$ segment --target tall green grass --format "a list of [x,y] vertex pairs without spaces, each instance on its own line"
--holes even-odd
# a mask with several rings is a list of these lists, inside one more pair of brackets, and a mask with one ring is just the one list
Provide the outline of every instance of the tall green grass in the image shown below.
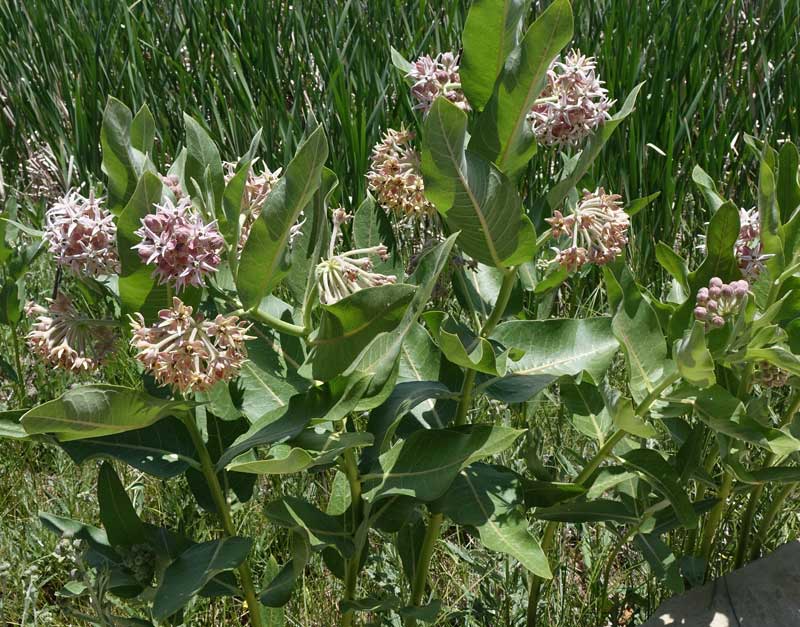
[[[265,0],[261,2],[117,0],[0,0],[0,92],[4,114],[0,118],[0,160],[8,183],[17,180],[31,143],[49,143],[65,171],[71,154],[83,176],[99,176],[99,129],[106,96],[114,95],[133,107],[147,103],[157,119],[162,161],[177,153],[182,135],[181,111],[204,118],[214,136],[231,150],[230,159],[244,151],[258,128],[264,128],[262,154],[272,168],[288,160],[310,115],[322,122],[329,137],[344,204],[349,205],[363,197],[369,152],[383,129],[413,118],[402,76],[389,63],[390,44],[409,56],[455,47],[469,2],[417,0]],[[612,140],[595,168],[594,179],[634,199],[661,190],[662,196],[637,218],[639,264],[650,268],[653,241],[692,234],[707,217],[689,180],[695,163],[726,182],[725,191],[744,206],[749,202],[742,134],[769,135],[776,142],[800,133],[800,72],[797,55],[800,38],[800,0],[576,0],[576,47],[598,56],[601,74],[613,96],[621,100],[639,81],[647,81],[636,112]],[[557,164],[545,154],[534,165],[529,203]],[[548,2],[533,1],[534,13]]]

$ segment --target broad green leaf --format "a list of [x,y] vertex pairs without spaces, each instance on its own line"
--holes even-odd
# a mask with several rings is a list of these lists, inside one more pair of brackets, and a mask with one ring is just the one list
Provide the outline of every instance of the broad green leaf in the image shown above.
[[390,52],[392,64],[406,76],[412,68],[412,64],[397,50],[393,47],[390,46]]
[[[394,239],[391,222],[385,212],[377,207],[372,196],[368,194],[365,199],[355,211],[352,224],[352,238],[356,249],[368,248],[383,244],[389,245]],[[375,259],[374,271],[383,274],[396,276],[398,280],[402,280],[404,268],[400,255],[391,254],[387,260]]]
[[692,179],[697,184],[704,196],[711,212],[714,213],[727,201],[718,194],[716,184],[712,178],[697,164],[692,171]]
[[137,251],[132,248],[141,241],[135,233],[141,226],[141,219],[154,211],[154,204],[161,202],[163,184],[159,177],[151,172],[145,172],[139,181],[118,219],[117,237],[121,271],[119,278],[119,291],[124,311],[129,313],[140,312],[148,322],[156,319],[158,310],[169,305],[167,285],[157,285],[153,275],[154,267],[142,263]]
[[686,261],[676,253],[673,249],[663,242],[658,242],[656,246],[656,258],[660,265],[674,278],[675,278],[684,289],[688,289],[688,269]]
[[461,470],[446,493],[430,507],[442,512],[458,524],[475,527],[479,532],[482,544],[488,549],[510,555],[518,560],[523,566],[536,575],[545,578],[552,577],[547,558],[536,539],[529,533],[527,519],[522,515],[524,499],[522,482],[516,473],[499,466],[478,463]]
[[512,177],[527,163],[536,151],[536,145],[528,117],[529,112],[545,86],[546,73],[552,61],[573,37],[573,16],[569,0],[554,0],[529,28],[519,45],[505,63],[492,95],[483,113],[477,118],[474,149],[496,164],[501,171]]
[[109,540],[112,546],[127,546],[146,543],[146,537],[144,527],[135,510],[119,478],[109,462],[104,462],[101,466],[97,486],[100,517]]
[[310,548],[304,537],[295,532],[292,536],[292,557],[259,595],[261,603],[267,607],[276,608],[284,606],[291,598],[296,580],[302,577],[305,568],[310,558]]
[[235,459],[227,466],[227,470],[255,474],[286,474],[298,472],[334,462],[345,450],[370,446],[374,440],[372,434],[351,432],[337,433],[319,431],[310,428],[284,445],[276,445],[271,448],[267,459]]
[[651,449],[633,449],[621,457],[626,466],[639,473],[659,492],[669,500],[679,519],[685,528],[690,529],[697,526],[698,518],[685,491],[679,486],[677,472],[659,453]]
[[271,411],[253,424],[248,431],[237,438],[222,454],[217,463],[217,470],[225,468],[233,459],[256,447],[285,442],[299,435],[312,420],[323,418],[330,409],[332,401],[328,392],[318,388],[313,388],[304,393],[297,394],[290,399],[288,405]]
[[489,100],[494,90],[494,86],[504,67],[507,58],[513,49],[518,45],[525,16],[530,5],[530,0],[476,0],[470,8],[462,35],[463,51],[460,62],[460,75],[463,90],[472,109],[480,112]]
[[[185,189],[191,190],[193,187],[190,181],[196,182],[204,193],[203,204],[209,199],[213,200],[213,206],[205,206],[209,213],[224,222],[226,221],[222,203],[225,186],[222,164],[218,148],[206,131],[198,122],[188,115],[183,114],[186,136],[186,159],[184,169]],[[207,171],[211,188],[206,187]]]
[[738,440],[752,443],[768,450],[777,455],[787,455],[800,450],[800,441],[787,430],[770,427],[748,416],[744,407],[740,401],[719,385],[715,385],[698,393],[694,403],[694,409],[697,417],[717,432]]
[[511,321],[499,325],[490,337],[509,349],[515,349],[524,353],[520,359],[508,362],[508,375],[496,383],[512,381],[524,388],[529,386],[533,394],[542,389],[542,377],[574,376],[586,372],[595,383],[602,378],[619,346],[611,331],[611,318],[600,317],[585,319],[555,319],[551,320]]
[[184,551],[166,570],[154,598],[152,613],[156,619],[165,619],[182,608],[219,573],[235,568],[245,560],[252,546],[252,540],[235,536],[197,544]]
[[128,202],[136,187],[138,179],[144,168],[145,156],[131,145],[131,129],[133,117],[129,108],[118,100],[110,96],[104,110],[100,138],[102,153],[102,171],[107,175],[108,207],[112,213],[119,215]]
[[[458,396],[441,383],[434,381],[416,381],[412,382],[401,382],[396,386],[387,400],[381,405],[371,411],[367,426],[367,430],[374,436],[374,444],[362,452],[361,461],[362,467],[368,468],[388,446],[402,418],[417,406],[431,399],[441,399],[454,398]],[[436,413],[436,409],[431,405],[433,427],[440,428],[447,426],[448,420],[444,420]]]
[[[232,256],[238,257],[239,253],[238,244],[241,235],[240,224],[240,217],[245,190],[251,166],[250,162],[246,162],[240,166],[236,172],[225,185],[222,200],[223,220],[218,219],[219,228],[227,243]],[[239,259],[233,259],[229,261],[233,269]]]
[[652,438],[657,437],[658,433],[653,426],[649,424],[636,414],[631,399],[624,397],[615,391],[611,397],[606,399],[607,406],[613,423],[616,428],[632,435],[642,438]]
[[607,121],[597,131],[589,140],[582,152],[573,171],[564,179],[555,185],[547,194],[547,203],[551,209],[558,208],[566,197],[571,189],[575,187],[584,176],[604,145],[622,121],[633,111],[637,96],[644,83],[640,83],[629,93],[621,108]]
[[358,355],[379,333],[391,331],[398,326],[416,290],[415,286],[404,284],[390,284],[360,290],[331,305],[321,305],[322,313],[317,331],[310,341],[311,350],[308,358],[312,366],[312,375],[315,380],[329,380],[346,370]]
[[297,374],[298,365],[282,350],[283,337],[275,337],[270,344],[270,340],[264,337],[247,342],[248,360],[242,365],[239,381],[242,391],[242,411],[253,423],[268,413],[286,406],[292,396],[308,388],[309,382]]
[[522,477],[523,487],[523,497],[526,508],[541,507],[548,507],[565,501],[572,500],[586,493],[586,488],[580,485],[573,483],[555,482],[534,480]]
[[559,385],[561,398],[567,410],[571,416],[571,421],[577,430],[585,435],[594,439],[602,446],[613,426],[612,418],[605,406],[604,400],[598,389],[588,382],[574,383],[566,380]]
[[748,349],[745,355],[745,360],[757,362],[760,361],[766,361],[796,376],[800,376],[800,358],[792,352],[781,346],[771,346],[771,347],[755,349]]
[[625,471],[623,467],[606,467],[598,472],[597,476],[593,479],[590,487],[586,493],[587,499],[592,500],[601,497],[604,493],[621,484],[637,477],[635,473]]
[[537,508],[532,515],[536,518],[550,521],[580,523],[599,522],[609,521],[624,524],[635,524],[639,522],[639,518],[628,510],[623,503],[605,499],[597,499],[590,501],[561,503],[547,508]]
[[655,534],[635,534],[634,543],[644,556],[654,574],[665,581],[670,590],[675,593],[680,593],[684,591],[683,579],[680,573],[678,561],[671,549]]
[[[484,318],[488,318],[491,314],[497,301],[506,271],[495,267],[477,263],[477,269],[455,269],[463,278],[463,282],[454,275],[453,280],[453,287],[456,295],[467,308],[475,311]],[[522,299],[520,284],[516,282],[503,317],[512,315],[521,309]]]
[[259,219],[255,221],[242,253],[236,280],[237,291],[246,309],[257,306],[262,299],[276,287],[288,270],[287,252],[291,227],[296,223],[302,211],[311,201],[321,182],[322,169],[328,154],[327,140],[321,127],[317,127],[301,145],[283,175],[267,197]]
[[442,603],[441,599],[432,599],[429,603],[418,606],[409,606],[403,607],[398,610],[398,614],[405,619],[412,619],[416,621],[421,621],[425,623],[434,623],[441,609]]
[[13,410],[0,412],[0,438],[14,439],[21,440],[28,439],[28,434],[19,420],[28,410],[24,409],[22,410]]
[[449,361],[464,368],[495,376],[503,376],[507,369],[508,351],[504,351],[497,355],[490,341],[475,335],[465,326],[455,321],[450,317],[446,317],[443,312],[433,311],[424,315],[424,319],[430,329],[442,352]]
[[167,417],[148,427],[104,437],[62,442],[61,446],[76,464],[81,464],[89,459],[102,458],[113,458],[118,459],[141,471],[163,479],[172,478],[184,472],[190,466],[200,466],[195,457],[196,453],[184,424],[177,418]]
[[673,352],[678,370],[685,381],[699,388],[706,388],[716,383],[715,366],[713,359],[707,347],[704,326],[701,322],[696,320],[691,329],[687,330],[682,339],[677,341]]
[[151,112],[145,103],[137,112],[132,121],[130,132],[130,141],[133,148],[144,154],[151,154],[155,137],[155,121]]
[[372,502],[395,495],[411,496],[422,501],[432,501],[444,493],[462,468],[475,461],[498,453],[506,449],[521,435],[522,431],[500,426],[471,425],[446,429],[419,430],[413,433],[405,440],[400,441],[379,457],[378,461],[369,472],[361,476],[365,487],[364,498]]
[[188,410],[192,405],[184,401],[172,401],[153,397],[141,391],[118,386],[95,384],[71,389],[58,398],[31,409],[22,417],[22,424],[28,434],[51,433],[62,441],[99,437],[147,427],[160,419],[172,414]]
[[17,282],[9,278],[5,281],[0,289],[0,324],[15,326],[20,320],[22,312],[22,304],[20,300],[19,287]]
[[496,167],[483,157],[466,149],[467,135],[467,115],[444,98],[439,98],[434,104],[425,121],[425,142],[423,147],[422,168],[426,195],[443,217],[452,231],[460,231],[459,243],[463,251],[479,262],[499,268],[517,265],[531,259],[535,251],[536,234],[530,221],[523,213],[521,201],[514,184]]
[[320,550],[326,547],[334,547],[346,558],[353,554],[354,546],[350,534],[345,530],[343,518],[338,516],[329,516],[306,501],[295,497],[287,496],[266,505],[265,515],[274,523],[302,535],[306,539],[313,550]]
[[759,169],[758,200],[760,224],[759,236],[763,252],[772,256],[765,262],[771,276],[778,277],[784,269],[785,265],[783,251],[780,211],[778,206],[775,175],[766,160],[762,158]]
[[114,561],[118,560],[119,556],[111,546],[106,532],[96,527],[50,513],[39,511],[38,517],[46,528],[60,536],[67,536],[84,541],[93,549],[98,552],[109,560]]

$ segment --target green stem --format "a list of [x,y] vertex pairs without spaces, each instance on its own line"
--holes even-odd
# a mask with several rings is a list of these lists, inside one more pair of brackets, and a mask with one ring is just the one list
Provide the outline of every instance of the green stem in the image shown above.
[[[362,487],[356,459],[352,449],[346,449],[343,455],[342,468],[349,483],[351,498],[352,524],[354,533],[359,522],[358,518],[361,507],[361,501]],[[359,546],[350,559],[345,561],[345,587],[344,600],[351,601],[355,599],[358,575],[361,558],[361,552],[363,547]],[[342,614],[342,627],[351,627],[354,623],[355,615],[353,609]]]
[[253,320],[263,323],[282,333],[298,337],[306,337],[311,331],[302,326],[289,323],[266,312],[260,311],[255,307],[248,310],[236,310],[233,315],[242,315]]
[[25,390],[24,376],[20,354],[18,335],[18,325],[13,325],[11,334],[17,380],[17,391],[19,398],[20,407],[24,407],[27,397]]
[[[581,486],[588,481],[606,458],[612,453],[614,448],[625,436],[626,432],[618,430],[611,436],[586,465],[574,482]],[[644,417],[653,403],[658,400],[663,392],[680,378],[679,372],[674,372],[663,379],[639,404],[636,408],[635,415],[640,418]],[[537,607],[543,581],[541,577],[533,575],[530,584],[527,611],[526,627],[535,627],[537,620]],[[559,523],[551,520],[545,527],[542,538],[541,547],[546,556],[551,547]]]
[[718,501],[709,514],[703,529],[700,554],[706,561],[706,573],[710,572],[710,566],[714,545],[714,540],[716,533],[724,512],[727,500],[730,495],[733,483],[733,475],[725,469],[721,485],[716,496]]
[[[202,471],[207,483],[221,520],[225,536],[232,537],[237,535],[232,519],[229,505],[219,482],[214,465],[202,436],[198,428],[193,414],[187,412],[184,416],[184,421],[198,454]],[[255,591],[252,574],[247,560],[238,566],[238,570],[249,613],[250,623],[256,627],[262,627],[261,607]]]
[[[411,603],[412,607],[418,607],[421,603],[425,592],[430,564],[436,542],[439,537],[444,517],[442,513],[432,513],[430,516],[419,559],[412,588],[412,592]],[[405,622],[406,627],[414,627],[417,623],[416,618],[407,618]]]
[[[480,330],[479,335],[483,339],[489,336],[502,318],[507,306],[517,278],[517,266],[507,270],[504,274],[500,290],[494,308]],[[468,411],[472,403],[472,396],[477,372],[469,368],[465,375],[461,390],[459,403],[454,420],[455,425],[459,426],[465,424]]]
[[[755,486],[752,489],[742,523],[740,537],[737,546],[737,552],[735,560],[735,568],[741,567],[744,563],[748,552],[747,547],[750,533],[758,506],[766,485],[762,483]],[[782,427],[790,423],[800,409],[800,392],[795,392],[791,399],[787,410],[780,421],[779,426]],[[777,456],[771,451],[765,458],[762,470],[771,467],[775,462]]]

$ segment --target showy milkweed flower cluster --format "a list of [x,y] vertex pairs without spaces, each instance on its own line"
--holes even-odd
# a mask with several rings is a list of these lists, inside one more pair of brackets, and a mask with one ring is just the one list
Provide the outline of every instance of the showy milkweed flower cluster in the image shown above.
[[103,198],[96,198],[93,191],[86,198],[74,189],[48,209],[45,215],[44,237],[48,244],[48,248],[60,266],[67,268],[76,274],[93,277],[119,272],[119,261],[116,243],[117,228],[113,216],[103,205]]
[[578,145],[588,136],[592,134],[606,121],[610,118],[609,110],[615,102],[608,99],[608,93],[596,73],[596,63],[594,57],[587,57],[576,50],[571,50],[562,61],[555,59],[551,64],[546,75],[546,85],[541,95],[535,102],[528,116],[534,135],[539,143],[550,146]]
[[320,302],[326,305],[332,304],[362,289],[396,282],[396,277],[392,275],[385,275],[373,272],[374,265],[369,256],[376,256],[384,260],[388,259],[388,248],[382,245],[353,250],[336,255],[334,250],[341,233],[341,225],[351,217],[341,208],[333,211],[333,230],[327,258],[323,259],[317,266],[315,272]]
[[162,204],[155,204],[156,212],[148,215],[141,219],[141,226],[135,233],[142,241],[132,248],[136,249],[143,263],[156,266],[152,276],[161,284],[171,283],[179,293],[188,285],[203,286],[204,276],[215,272],[220,264],[224,241],[217,227],[216,220],[206,225],[201,215],[192,208],[190,199],[182,198],[175,204],[167,198]]
[[707,328],[719,328],[725,325],[726,320],[740,311],[746,302],[749,289],[748,281],[742,280],[734,281],[729,284],[724,283],[719,277],[714,277],[709,281],[709,285],[698,290],[694,315],[696,319],[706,323]]
[[740,209],[740,232],[734,248],[734,253],[744,277],[749,280],[753,280],[758,277],[765,267],[765,261],[771,257],[762,253],[762,247],[760,235],[761,226],[759,213],[757,207],[749,210]]
[[571,271],[576,271],[587,263],[605,265],[617,257],[628,242],[627,233],[630,223],[629,217],[622,208],[621,196],[617,194],[607,194],[603,188],[598,188],[594,193],[584,189],[582,198],[572,212],[565,216],[559,211],[554,211],[554,215],[546,220],[551,226],[551,236],[557,239],[564,238],[568,244],[562,248],[556,248],[556,262]]
[[375,193],[378,203],[386,210],[395,214],[401,218],[432,214],[435,210],[433,206],[425,197],[423,180],[420,171],[420,155],[411,145],[415,135],[402,126],[400,130],[389,129],[384,135],[381,141],[375,145],[372,152],[370,169],[367,175],[370,190]]
[[[281,172],[281,168],[271,172],[267,167],[263,167],[261,173],[257,173],[253,164],[248,172],[243,194],[239,244],[239,250],[243,248],[248,238],[254,222],[260,216],[267,197],[279,179]],[[236,163],[228,162],[224,164],[226,169],[225,180],[227,184],[236,174]]]
[[56,367],[79,372],[93,371],[104,362],[114,348],[116,336],[113,328],[107,325],[106,321],[93,320],[82,315],[74,306],[70,298],[66,294],[58,293],[54,299],[49,300],[49,308],[33,303],[28,303],[25,309],[27,316],[36,318],[27,337],[29,349],[46,363]]
[[159,321],[152,326],[147,326],[140,313],[131,318],[132,337],[130,344],[137,352],[136,357],[161,385],[169,385],[182,393],[209,390],[216,382],[228,380],[237,374],[247,358],[245,341],[252,338],[246,334],[249,326],[239,321],[238,317],[218,315],[212,320],[207,320],[201,315],[193,316],[193,309],[174,296],[172,308],[159,311]]
[[413,63],[407,75],[413,82],[411,93],[417,103],[414,108],[420,110],[425,114],[430,110],[434,102],[438,97],[442,96],[463,110],[468,111],[470,107],[462,91],[458,60],[452,52],[443,52],[434,57],[427,55],[421,56]]

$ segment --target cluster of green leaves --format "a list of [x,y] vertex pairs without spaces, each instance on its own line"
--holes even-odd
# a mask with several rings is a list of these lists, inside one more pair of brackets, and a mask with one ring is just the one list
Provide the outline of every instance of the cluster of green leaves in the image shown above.
[[[220,150],[199,120],[185,116],[185,143],[169,169],[204,217],[216,220],[227,244],[224,263],[205,288],[185,291],[183,298],[205,313],[235,311],[253,321],[255,338],[247,342],[250,359],[237,379],[185,400],[153,386],[83,385],[39,406],[2,416],[0,435],[49,441],[63,448],[77,464],[96,458],[119,461],[163,480],[185,476],[199,507],[221,518],[221,537],[203,543],[147,521],[136,511],[110,461],[99,466],[98,489],[101,528],[43,513],[42,521],[56,532],[85,542],[85,562],[108,577],[107,592],[140,602],[146,617],[114,617],[129,624],[179,623],[184,606],[196,595],[245,597],[252,624],[264,624],[265,609],[283,606],[315,553],[342,583],[342,624],[352,625],[360,612],[392,614],[410,625],[434,621],[441,607],[427,573],[441,528],[454,524],[471,529],[487,549],[512,557],[532,579],[528,624],[535,624],[539,585],[554,572],[548,557],[558,523],[604,523],[624,544],[632,540],[657,575],[676,591],[710,559],[730,491],[748,489],[757,504],[761,485],[800,480],[793,458],[800,442],[791,429],[797,407],[792,401],[782,425],[773,424],[774,395],[753,384],[753,371],[765,362],[800,375],[797,269],[800,192],[797,150],[787,142],[779,152],[751,140],[760,162],[759,205],[766,264],[741,315],[713,332],[692,319],[696,291],[716,275],[729,282],[741,276],[733,248],[739,233],[739,209],[721,198],[710,178],[698,169],[694,174],[714,213],[706,232],[705,259],[694,271],[670,246],[659,245],[657,257],[674,281],[664,302],[638,282],[623,258],[603,269],[608,316],[532,319],[514,301],[537,298],[543,312],[569,274],[558,268],[543,274],[535,262],[541,245],[526,205],[541,213],[576,201],[577,188],[613,132],[633,109],[639,87],[537,197],[523,203],[521,175],[538,150],[526,116],[542,89],[549,64],[573,37],[573,16],[569,0],[556,0],[527,26],[528,2],[476,0],[464,25],[462,82],[470,113],[440,98],[422,122],[422,170],[427,198],[436,206],[446,233],[397,284],[368,288],[325,306],[317,300],[314,269],[330,243],[329,206],[339,192],[336,174],[326,167],[329,141],[313,119],[239,252],[240,218],[245,181],[259,145],[258,133],[226,182]],[[121,318],[136,311],[152,322],[169,297],[132,249],[140,219],[168,194],[154,160],[156,121],[146,106],[135,114],[111,98],[102,117],[102,163],[109,206],[117,219],[121,269],[119,281],[89,282],[99,299]],[[258,591],[248,561],[252,540],[236,536],[229,503],[251,501],[256,476],[331,470],[334,486],[325,504],[290,494],[265,504],[266,516],[292,537],[292,555]],[[575,454],[574,472],[534,475],[520,459],[523,432],[490,412],[488,399],[514,408],[555,387],[574,427],[591,439],[594,455]],[[406,580],[395,595],[360,596],[359,579],[376,535],[400,555]],[[367,197],[344,240],[358,247],[373,246],[380,209]],[[697,529],[703,520],[701,541],[677,557],[668,536],[674,528]],[[444,270],[452,271],[454,299],[430,309],[431,297]],[[450,263],[455,252],[476,262],[474,270]],[[303,213],[304,233],[292,243],[289,232]],[[608,372],[620,352],[625,360],[623,377]],[[141,554],[154,565],[146,574],[132,566]],[[27,254],[4,246],[6,261]],[[20,311],[8,295],[5,312]],[[20,273],[6,291],[19,292]],[[395,50],[393,60],[403,69],[408,65]],[[647,200],[629,204],[630,213],[641,209]],[[533,520],[546,522],[541,536]]]

